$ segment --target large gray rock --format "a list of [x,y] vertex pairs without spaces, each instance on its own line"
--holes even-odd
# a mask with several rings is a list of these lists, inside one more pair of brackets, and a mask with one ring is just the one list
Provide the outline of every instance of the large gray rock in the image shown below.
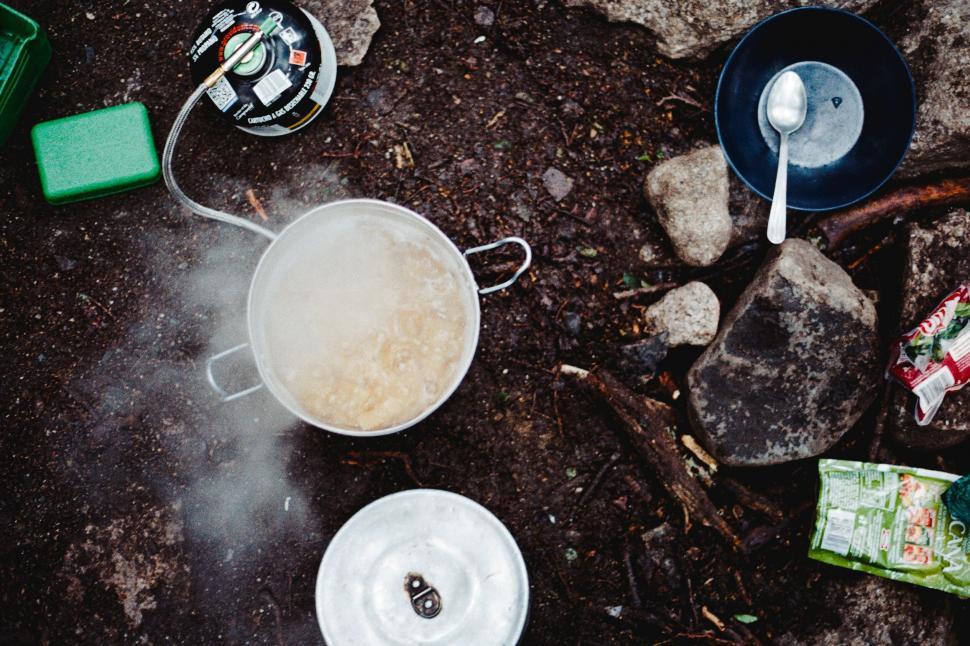
[[836,443],[865,410],[877,390],[880,377],[879,348],[875,307],[842,269],[806,241],[791,238],[772,251],[721,326],[721,331],[688,372],[689,412],[699,438],[719,461],[734,466],[775,464],[818,455]]
[[380,26],[380,22],[372,0],[309,0],[300,4],[308,12],[320,20],[333,41],[337,55],[337,64],[345,66],[355,66],[360,64],[368,50],[373,36]]
[[670,291],[662,299],[648,307],[644,314],[644,332],[649,335],[668,334],[667,341],[670,347],[685,345],[705,346],[712,341],[717,331],[720,311],[720,306],[716,295],[705,283],[694,281]]
[[932,644],[936,646],[955,646],[958,642],[954,626],[953,610],[948,600],[935,593],[909,585],[865,574],[845,573],[845,580],[829,579],[817,593],[825,600],[825,606],[835,617],[826,617],[814,623],[808,632],[791,632],[778,636],[773,643],[783,646],[869,646],[875,644],[898,645]]
[[[814,0],[722,0],[715,2],[703,0],[565,0],[566,6],[588,6],[603,14],[608,20],[616,22],[633,22],[644,26],[656,36],[658,50],[663,54],[674,59],[703,57],[724,43],[741,35],[758,21],[776,12],[794,7],[819,4]],[[836,0],[825,5],[861,12],[875,4],[876,0]]]
[[719,146],[713,145],[662,162],[647,175],[644,185],[644,193],[656,212],[658,220],[666,232],[677,255],[686,263],[696,266],[706,266],[712,264],[723,254],[733,236],[733,224],[728,210],[729,186],[727,165]]
[[918,26],[910,31],[900,44],[916,78],[918,101],[917,127],[910,149],[899,171],[903,176],[913,176],[946,168],[970,166],[970,84],[967,79],[970,57],[970,0],[925,0],[923,9],[925,14]]
[[[906,266],[903,286],[899,333],[903,333],[915,327],[943,298],[960,284],[970,282],[970,214],[965,210],[954,210],[944,218],[926,226],[910,225]],[[955,445],[970,438],[970,385],[962,390],[947,394],[929,426],[919,427],[913,418],[914,400],[900,387],[895,389],[891,406],[893,436],[905,445],[925,449],[939,449]]]

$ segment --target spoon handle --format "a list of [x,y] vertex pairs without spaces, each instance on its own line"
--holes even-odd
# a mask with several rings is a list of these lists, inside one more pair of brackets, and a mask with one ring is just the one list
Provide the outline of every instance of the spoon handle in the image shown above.
[[786,239],[786,203],[788,159],[788,133],[780,133],[779,162],[772,202],[767,228],[767,236],[770,242],[778,245]]

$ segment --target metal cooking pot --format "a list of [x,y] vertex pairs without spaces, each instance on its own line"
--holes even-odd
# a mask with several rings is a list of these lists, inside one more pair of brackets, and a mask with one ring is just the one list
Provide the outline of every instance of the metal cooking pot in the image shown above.
[[[492,243],[460,251],[442,231],[424,217],[402,206],[372,199],[351,199],[324,204],[311,210],[289,225],[279,235],[260,229],[262,233],[273,240],[262,256],[252,279],[248,299],[247,316],[249,341],[212,356],[205,362],[208,382],[223,402],[239,399],[266,386],[278,401],[295,415],[313,426],[339,434],[353,436],[378,436],[399,432],[416,424],[439,408],[457,388],[469,368],[477,346],[480,327],[480,309],[477,296],[494,292],[511,286],[531,265],[531,248],[523,239],[516,237],[505,238]],[[461,269],[463,285],[467,285],[473,306],[466,336],[467,342],[453,380],[438,399],[413,418],[394,426],[368,431],[335,426],[315,417],[302,406],[276,376],[269,362],[261,314],[267,306],[270,293],[270,278],[293,253],[296,246],[328,216],[361,212],[416,226],[440,244],[440,249],[451,255]],[[498,248],[508,244],[520,245],[525,253],[525,259],[511,278],[497,285],[481,288],[477,285],[466,256]],[[216,380],[213,367],[221,360],[247,347],[251,348],[261,380],[260,384],[232,393],[227,392]]]

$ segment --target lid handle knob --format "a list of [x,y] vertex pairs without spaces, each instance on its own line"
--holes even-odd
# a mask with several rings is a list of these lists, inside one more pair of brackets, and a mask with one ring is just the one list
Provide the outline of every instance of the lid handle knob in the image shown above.
[[412,608],[419,616],[428,619],[436,617],[441,612],[441,597],[437,590],[425,581],[422,575],[411,572],[405,578],[405,591],[409,596]]

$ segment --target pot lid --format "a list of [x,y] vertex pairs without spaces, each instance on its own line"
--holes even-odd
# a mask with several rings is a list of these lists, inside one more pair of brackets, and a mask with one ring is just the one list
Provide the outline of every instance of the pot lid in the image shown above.
[[337,532],[323,556],[316,584],[316,610],[323,636],[330,646],[350,644],[439,646],[461,644],[469,646],[514,645],[525,627],[529,600],[528,580],[523,558],[511,534],[494,515],[473,500],[451,492],[429,489],[414,489],[386,496],[364,507]]

